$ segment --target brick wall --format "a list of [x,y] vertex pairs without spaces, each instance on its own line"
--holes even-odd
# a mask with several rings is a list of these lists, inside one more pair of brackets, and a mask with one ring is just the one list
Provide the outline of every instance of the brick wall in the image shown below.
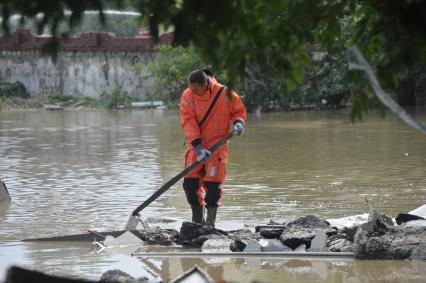
[[[63,38],[59,38],[59,51],[66,52],[152,52],[155,42],[151,37],[118,37],[111,33],[84,33],[77,37],[72,37],[67,39]],[[16,32],[12,33],[7,36],[0,38],[0,51],[35,51],[40,49],[42,45],[48,42],[49,37],[35,36],[28,30],[17,30]],[[166,33],[161,35],[158,43],[163,44],[171,44],[173,39],[173,33]]]

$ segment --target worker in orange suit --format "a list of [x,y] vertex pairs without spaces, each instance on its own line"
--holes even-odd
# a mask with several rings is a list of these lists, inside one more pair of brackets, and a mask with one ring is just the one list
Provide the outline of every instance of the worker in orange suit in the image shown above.
[[[184,177],[183,187],[189,204],[192,210],[192,222],[215,227],[217,208],[221,205],[222,191],[221,185],[225,180],[228,157],[228,148],[227,144],[212,154],[207,150],[230,133],[232,127],[240,136],[244,130],[246,118],[246,110],[240,97],[233,91],[229,94],[227,88],[216,81],[212,73],[207,70],[195,70],[188,76],[188,88],[182,93],[180,104],[181,124],[188,143],[188,148],[185,154],[185,168],[197,160],[203,162]],[[207,209],[207,216],[204,220],[204,205]]]

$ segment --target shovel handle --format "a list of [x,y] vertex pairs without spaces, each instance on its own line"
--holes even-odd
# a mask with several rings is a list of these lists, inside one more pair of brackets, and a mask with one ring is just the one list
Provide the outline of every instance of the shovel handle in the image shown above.
[[[197,160],[177,175],[170,180],[165,184],[138,207],[132,212],[132,216],[137,216],[139,212],[149,205],[150,204],[166,191],[183,177],[193,170],[197,166],[202,162]],[[225,143],[233,137],[238,134],[237,131],[233,130],[233,131],[218,142],[209,149],[209,150],[212,154],[225,144]]]

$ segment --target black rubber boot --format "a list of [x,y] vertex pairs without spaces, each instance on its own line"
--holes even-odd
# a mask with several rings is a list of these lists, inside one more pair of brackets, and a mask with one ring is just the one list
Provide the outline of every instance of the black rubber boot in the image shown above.
[[215,227],[216,215],[217,211],[217,207],[211,207],[207,208],[207,212],[206,223],[204,223],[208,226]]
[[191,205],[192,215],[192,222],[195,223],[203,225],[204,223],[204,206],[196,205]]

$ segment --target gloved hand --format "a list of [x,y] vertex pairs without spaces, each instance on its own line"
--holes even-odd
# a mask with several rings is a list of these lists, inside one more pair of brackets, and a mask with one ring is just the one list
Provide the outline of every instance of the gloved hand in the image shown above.
[[244,130],[244,126],[242,122],[239,120],[237,120],[234,124],[234,131],[236,131],[238,136],[241,136],[239,135],[243,134]]
[[203,162],[207,161],[210,157],[211,153],[209,150],[205,149],[204,149],[200,144],[195,147],[195,151],[197,156],[197,161]]

